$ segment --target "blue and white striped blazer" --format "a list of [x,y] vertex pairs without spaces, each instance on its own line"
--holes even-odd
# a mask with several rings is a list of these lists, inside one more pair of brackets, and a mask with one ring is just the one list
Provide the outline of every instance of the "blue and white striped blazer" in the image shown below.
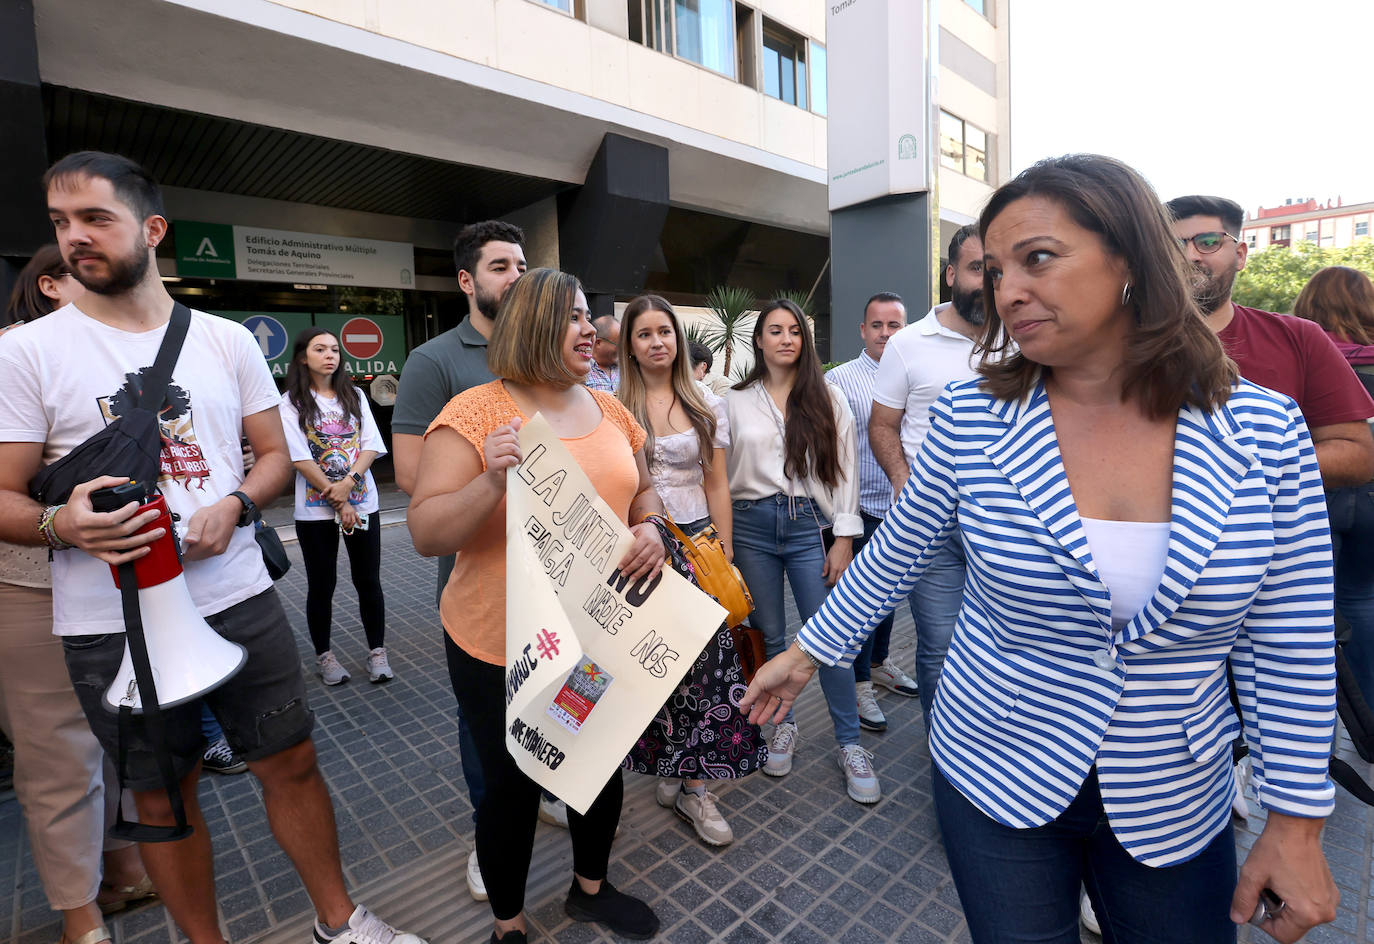
[[964,599],[934,704],[930,747],[943,775],[985,814],[1007,825],[1024,828],[1048,823],[1067,807],[1096,763],[1106,813],[1116,836],[1135,859],[1153,867],[1176,863],[1199,853],[1227,823],[1233,789],[1230,745],[1240,728],[1227,694],[1226,661],[1231,659],[1253,760],[1254,785],[1264,808],[1298,816],[1326,816],[1335,796],[1327,771],[1335,717],[1331,553],[1323,492],[1310,435],[1293,400],[1243,381],[1217,410],[1180,409],[1175,442],[1170,540],[1164,577],[1145,609],[1116,633],[1111,628],[1109,592],[1098,576],[1066,479],[1043,385],[1018,402],[995,399],[971,381],[951,385],[932,409],[932,428],[917,457],[910,481],[881,527],[798,638],[822,660],[847,666],[874,625],[904,598],[957,523],[969,561]]

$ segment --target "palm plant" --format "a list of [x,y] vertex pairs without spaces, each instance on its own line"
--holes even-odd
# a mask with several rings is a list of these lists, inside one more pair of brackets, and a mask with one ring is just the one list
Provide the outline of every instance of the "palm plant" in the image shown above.
[[708,329],[695,320],[684,324],[684,333],[688,342],[696,342],[705,344],[709,349],[710,345],[707,339]]
[[773,298],[790,301],[797,305],[805,315],[813,319],[816,313],[814,309],[814,292],[804,292],[799,289],[779,289],[774,293]]
[[701,340],[715,352],[723,355],[722,373],[727,377],[731,376],[731,365],[733,350],[736,343],[749,337],[751,322],[749,316],[753,310],[755,299],[752,293],[746,289],[732,286],[719,286],[707,295],[707,306],[716,323],[703,327]]

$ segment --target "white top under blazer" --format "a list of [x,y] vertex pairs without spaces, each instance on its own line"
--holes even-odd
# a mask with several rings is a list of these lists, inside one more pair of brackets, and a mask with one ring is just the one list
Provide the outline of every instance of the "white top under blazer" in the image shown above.
[[1331,549],[1321,481],[1309,433],[1293,400],[1241,380],[1225,405],[1208,412],[1185,405],[1177,418],[1167,560],[1160,582],[1145,606],[1117,631],[1112,629],[1112,600],[1092,556],[1066,480],[1045,390],[1039,382],[1023,401],[997,400],[972,381],[952,384],[932,408],[932,425],[904,490],[881,526],[798,638],[822,662],[848,666],[871,630],[908,592],[957,524],[965,543],[968,566],[963,602],[933,706],[930,752],[946,778],[986,815],[1018,829],[1046,824],[1067,808],[1096,764],[1105,811],[1115,835],[1135,860],[1157,868],[1196,856],[1226,826],[1232,799],[1231,743],[1241,728],[1227,695],[1226,660],[1233,667],[1259,802],[1270,811],[1321,818],[1333,809],[1334,789],[1327,773],[1335,716]]

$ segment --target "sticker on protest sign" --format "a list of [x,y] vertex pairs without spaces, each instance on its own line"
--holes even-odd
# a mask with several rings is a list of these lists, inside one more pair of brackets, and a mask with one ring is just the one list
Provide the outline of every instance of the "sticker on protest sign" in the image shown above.
[[547,714],[572,733],[577,734],[613,681],[611,675],[590,660],[584,657],[579,664],[568,676],[547,710]]

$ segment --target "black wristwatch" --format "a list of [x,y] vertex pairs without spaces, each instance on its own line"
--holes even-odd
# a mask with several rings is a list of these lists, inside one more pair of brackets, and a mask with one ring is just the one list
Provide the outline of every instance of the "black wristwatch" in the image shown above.
[[244,527],[250,525],[255,521],[258,514],[258,510],[256,504],[245,494],[241,491],[236,490],[229,494],[239,500],[242,504],[243,508],[237,522],[237,527]]

